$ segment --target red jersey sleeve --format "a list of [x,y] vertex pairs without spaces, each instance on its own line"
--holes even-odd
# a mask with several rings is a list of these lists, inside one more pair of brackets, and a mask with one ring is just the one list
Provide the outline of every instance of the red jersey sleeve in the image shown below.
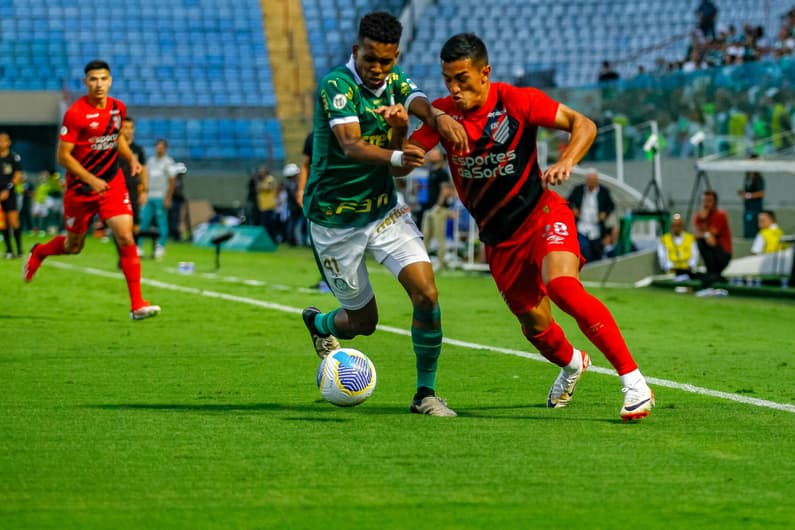
[[531,124],[547,128],[554,128],[555,119],[560,103],[554,100],[542,91],[534,88],[514,88],[519,92],[518,99],[525,102],[527,115]]
[[80,130],[81,130],[81,123],[79,119],[79,113],[73,105],[65,112],[59,136],[60,140],[74,144],[78,142]]
[[423,123],[409,138],[410,141],[418,145],[427,151],[433,148],[439,143],[440,137],[437,131],[433,130],[432,128]]

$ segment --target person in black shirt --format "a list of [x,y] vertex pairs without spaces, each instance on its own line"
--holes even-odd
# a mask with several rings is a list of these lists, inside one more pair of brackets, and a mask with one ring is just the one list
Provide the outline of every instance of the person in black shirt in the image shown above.
[[129,162],[123,157],[119,157],[119,164],[122,170],[127,188],[133,213],[133,233],[137,245],[140,231],[140,206],[146,202],[147,183],[146,162],[146,157],[143,147],[134,142],[135,128],[135,123],[133,117],[127,116],[122,123],[121,133],[127,141],[130,149],[137,158],[143,169],[139,175],[133,175]]
[[[0,132],[0,209],[6,217],[6,221],[3,233],[6,249],[6,258],[21,257],[22,253],[21,232],[19,224],[19,214],[17,204],[16,186],[23,181],[21,162],[21,157],[10,149],[11,145],[10,135],[6,132]],[[13,232],[17,252],[13,253],[11,242]]]

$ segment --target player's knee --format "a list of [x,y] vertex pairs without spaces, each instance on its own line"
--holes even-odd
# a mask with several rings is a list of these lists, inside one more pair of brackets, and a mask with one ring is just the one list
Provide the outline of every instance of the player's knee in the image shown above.
[[435,285],[431,284],[415,292],[410,295],[413,306],[430,312],[438,303],[438,291]]

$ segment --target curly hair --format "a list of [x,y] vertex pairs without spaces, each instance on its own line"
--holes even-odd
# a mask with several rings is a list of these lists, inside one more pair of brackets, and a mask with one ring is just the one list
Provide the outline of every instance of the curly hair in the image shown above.
[[390,13],[382,11],[377,11],[366,14],[360,21],[358,36],[359,43],[365,38],[378,42],[388,44],[395,44],[399,43],[402,32],[402,25],[398,19]]

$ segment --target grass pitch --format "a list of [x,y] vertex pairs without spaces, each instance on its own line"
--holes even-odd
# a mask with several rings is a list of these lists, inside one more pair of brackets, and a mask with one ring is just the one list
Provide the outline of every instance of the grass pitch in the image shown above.
[[[448,272],[437,277],[446,337],[458,341],[443,348],[437,389],[461,415],[454,419],[421,417],[407,413],[414,386],[414,358],[407,332],[412,310],[400,285],[376,263],[370,267],[384,329],[347,343],[369,354],[378,369],[378,387],[370,400],[353,409],[338,409],[320,400],[314,381],[318,363],[298,312],[306,305],[335,308],[333,296],[305,289],[319,278],[309,250],[285,248],[270,254],[224,253],[219,274],[212,274],[213,251],[172,244],[164,261],[144,261],[144,296],[164,307],[159,318],[138,322],[129,321],[126,288],[116,268],[113,245],[91,241],[81,256],[50,259],[29,286],[20,280],[20,261],[0,261],[0,316],[4,337],[0,357],[0,529],[210,528],[353,529],[704,528],[792,528],[795,517],[795,392],[793,331],[795,303],[744,298],[702,299],[649,289],[592,289],[612,310],[645,375],[661,380],[654,388],[658,405],[648,419],[632,425],[619,421],[621,395],[617,378],[597,370],[585,375],[569,408],[551,411],[543,405],[557,367],[508,352],[533,352],[487,276]],[[574,344],[588,350],[599,368],[609,366],[566,315],[555,313]],[[195,274],[177,274],[178,261],[195,261]]]

